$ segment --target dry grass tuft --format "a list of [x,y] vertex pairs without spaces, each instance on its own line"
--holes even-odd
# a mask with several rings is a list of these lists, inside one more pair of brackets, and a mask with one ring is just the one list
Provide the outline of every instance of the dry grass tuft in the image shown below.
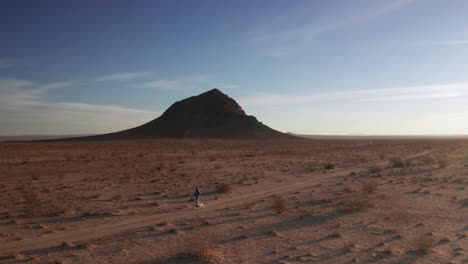
[[80,249],[84,249],[88,250],[93,248],[95,246],[88,240],[86,241],[82,241],[84,242],[79,243],[79,247]]
[[375,180],[370,180],[364,183],[363,183],[362,187],[362,191],[363,191],[369,194],[375,193],[378,187],[378,182]]
[[443,156],[439,156],[438,158],[437,156],[437,163],[439,168],[446,168],[448,165],[448,161],[447,157]]
[[112,200],[117,201],[121,200],[122,199],[122,195],[121,194],[117,194],[113,196],[112,199]]
[[366,192],[356,192],[358,193],[353,193],[345,195],[341,203],[341,209],[344,211],[356,212],[363,211],[373,206],[373,202],[372,202],[370,197],[369,196]]
[[273,198],[273,207],[278,215],[286,211],[287,210],[287,206],[286,201],[281,195],[274,195]]
[[335,168],[335,165],[332,163],[328,163],[324,165],[324,169],[327,170],[331,170]]
[[41,213],[40,210],[42,206],[41,200],[40,199],[36,193],[32,190],[28,189],[23,189],[22,194],[23,199],[25,203],[25,208],[24,208],[26,215],[30,217],[35,216],[36,216]]
[[383,169],[382,166],[381,166],[377,164],[373,164],[375,165],[371,165],[368,169],[369,172],[372,173],[378,173],[382,172]]
[[18,251],[14,251],[16,252],[12,252],[10,255],[10,258],[18,261],[26,259],[25,258],[25,256]]
[[223,247],[218,243],[218,239],[212,234],[205,232],[191,232],[193,233],[188,233],[180,237],[180,242],[179,244],[181,247],[179,254],[184,255],[196,260],[208,263],[216,264],[221,262],[224,260],[225,252]]
[[63,247],[70,248],[68,247],[73,247],[76,246],[72,243],[68,241],[63,241],[61,246]]
[[396,156],[392,156],[394,157],[390,157],[389,161],[392,167],[397,168],[403,168],[405,167],[405,163],[404,162],[401,158],[402,157]]
[[432,236],[425,234],[416,238],[414,245],[417,251],[421,253],[427,254],[435,245],[436,243],[435,239]]
[[433,156],[429,155],[423,155],[425,156],[421,156],[420,159],[423,164],[428,165],[433,164],[435,162],[435,158]]
[[270,231],[269,234],[274,237],[278,237],[279,236],[279,232],[276,230],[274,229]]

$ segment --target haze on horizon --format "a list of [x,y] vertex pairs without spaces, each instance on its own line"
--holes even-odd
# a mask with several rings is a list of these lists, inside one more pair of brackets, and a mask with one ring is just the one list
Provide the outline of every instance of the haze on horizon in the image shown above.
[[468,28],[468,1],[408,0],[295,1],[181,1],[37,1],[5,0],[0,3],[0,27],[2,34],[0,46],[0,135],[46,135],[107,133],[136,126],[156,118],[174,102],[216,87],[236,100],[249,115],[254,115],[265,124],[280,131],[301,134],[347,135],[351,134],[386,135],[468,134]]

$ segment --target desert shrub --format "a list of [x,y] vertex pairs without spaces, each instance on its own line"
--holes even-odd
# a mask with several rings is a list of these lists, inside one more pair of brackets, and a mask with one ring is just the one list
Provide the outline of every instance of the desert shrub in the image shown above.
[[24,260],[25,258],[25,256],[18,251],[16,251],[11,253],[10,254],[10,258],[18,261],[20,260]]
[[401,168],[405,167],[405,163],[404,162],[401,158],[402,157],[394,156],[390,158],[389,161],[392,167],[397,168]]
[[32,216],[36,216],[42,213],[42,210],[43,204],[41,200],[37,194],[31,189],[26,188],[22,190],[22,197],[25,203],[25,207],[24,208],[26,215],[32,217]]
[[437,156],[437,163],[440,169],[441,168],[446,168],[448,165],[448,160],[447,158],[443,156],[439,156],[438,158]]
[[244,157],[245,157],[249,158],[254,157],[254,153],[250,152],[246,153],[245,152]]
[[332,163],[328,163],[324,165],[324,169],[327,170],[331,170],[335,168],[335,165]]
[[81,249],[89,249],[93,248],[94,245],[88,240],[84,241],[81,241],[83,242],[79,243],[78,247]]
[[386,154],[384,153],[379,153],[378,156],[380,160],[384,160],[386,156]]
[[371,194],[373,193],[377,190],[378,186],[378,182],[375,180],[370,180],[364,183],[363,183],[362,187],[362,191],[369,193],[367,194]]
[[430,155],[423,155],[425,156],[421,156],[420,159],[422,163],[426,165],[433,164],[435,161],[434,157]]
[[378,173],[382,171],[383,169],[380,165],[376,164],[369,166],[368,171],[371,173]]
[[427,254],[435,245],[435,240],[432,236],[425,234],[416,238],[414,245],[417,251],[423,253]]
[[352,193],[344,196],[342,201],[341,204],[341,209],[344,211],[349,211],[353,212],[362,211],[373,206],[373,204],[368,194],[364,192],[359,192],[355,193]]
[[221,183],[223,184],[219,184],[216,188],[216,191],[220,193],[228,193],[232,191],[232,187],[231,185],[226,183]]
[[315,166],[313,164],[309,164],[305,166],[305,168],[306,172],[313,173],[315,172]]
[[224,249],[218,242],[216,238],[213,234],[204,232],[194,232],[181,235],[179,241],[178,245],[180,246],[179,254],[187,256],[192,259],[208,263],[213,263],[213,264],[221,262],[224,258]]
[[273,198],[273,207],[278,215],[286,211],[287,209],[286,200],[280,195],[274,195]]
[[33,188],[26,186],[22,188],[22,197],[24,201],[24,210],[26,215],[30,217],[46,214],[53,214],[61,216],[69,216],[79,214],[83,216],[98,215],[99,213],[99,208],[95,204],[88,200],[90,198],[84,198],[76,195],[70,192],[60,191],[51,192],[46,195],[40,196]]

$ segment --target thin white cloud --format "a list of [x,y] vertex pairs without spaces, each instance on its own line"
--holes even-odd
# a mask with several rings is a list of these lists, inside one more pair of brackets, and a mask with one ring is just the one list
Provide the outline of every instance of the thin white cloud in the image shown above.
[[14,62],[12,60],[4,59],[0,59],[0,69],[6,68],[10,68],[15,66]]
[[332,10],[326,11],[322,17],[310,16],[310,10],[313,10],[314,1],[308,2],[303,6],[299,6],[288,11],[283,10],[273,19],[270,15],[264,23],[257,26],[252,32],[251,43],[259,49],[266,55],[274,57],[281,57],[286,56],[300,49],[304,49],[321,34],[343,29],[366,23],[389,14],[406,6],[415,0],[391,0],[387,1],[368,1],[357,6],[355,2],[343,2],[342,4],[333,6]]
[[149,88],[167,90],[188,89],[191,88],[196,88],[202,85],[207,84],[208,80],[209,79],[205,76],[187,76],[189,77],[185,77],[173,80],[166,80],[164,79],[152,81],[145,84],[145,88]]
[[435,46],[455,46],[468,45],[468,39],[463,39],[465,40],[457,40],[439,41],[430,43],[430,45]]
[[423,100],[462,97],[468,96],[468,82],[462,83],[453,83],[447,84],[412,86],[391,88],[379,89],[355,90],[308,94],[298,94],[296,95],[275,93],[261,94],[240,99],[241,104],[247,106],[271,106],[294,105],[305,104],[315,102],[338,101],[349,102],[353,101],[358,102],[375,102]]
[[47,100],[47,94],[52,89],[58,89],[73,85],[69,82],[60,82],[41,85],[32,82],[28,80],[0,79],[0,135],[41,134],[83,134],[102,133],[115,131],[138,125],[154,118],[161,113],[158,112],[106,104],[94,104],[70,102],[51,102]]
[[96,79],[98,81],[126,81],[133,80],[137,78],[143,77],[149,74],[149,72],[118,72],[120,73],[116,73],[108,75],[101,76]]

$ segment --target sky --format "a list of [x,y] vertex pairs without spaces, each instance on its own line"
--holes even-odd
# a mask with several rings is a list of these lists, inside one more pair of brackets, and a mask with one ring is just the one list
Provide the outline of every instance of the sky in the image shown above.
[[236,100],[246,112],[273,128],[285,132],[321,135],[399,135],[468,134],[468,0],[326,0],[321,1],[247,0],[226,1],[210,0],[125,1],[113,0],[47,1],[2,0],[0,6],[0,135],[62,135],[107,133],[136,126],[156,118],[174,102],[216,87]]

